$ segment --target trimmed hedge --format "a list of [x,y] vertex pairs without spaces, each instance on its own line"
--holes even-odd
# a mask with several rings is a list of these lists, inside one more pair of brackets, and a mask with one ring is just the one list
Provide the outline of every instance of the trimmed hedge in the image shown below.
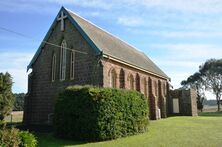
[[116,138],[132,135],[144,132],[147,130],[147,126],[149,121],[148,114],[148,108],[147,99],[141,93],[134,91],[130,91],[118,89],[105,88],[89,87],[68,87],[64,92],[60,93],[56,103],[54,117],[54,127],[55,135],[64,138],[79,140],[94,141],[115,139]]

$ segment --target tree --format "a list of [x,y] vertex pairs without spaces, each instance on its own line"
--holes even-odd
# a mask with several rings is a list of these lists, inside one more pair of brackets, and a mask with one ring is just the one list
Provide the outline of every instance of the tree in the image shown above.
[[15,99],[14,106],[13,110],[16,111],[23,111],[24,109],[24,105],[25,93],[16,93],[18,94],[14,94]]
[[181,84],[184,88],[192,88],[196,89],[197,95],[197,107],[199,111],[200,109],[202,113],[203,107],[203,103],[206,98],[205,99],[204,87],[202,83],[202,79],[201,74],[200,72],[197,72],[195,73],[189,77],[188,76],[187,80],[182,81]]
[[11,88],[12,88],[12,78],[10,74],[6,72],[4,75],[4,73],[0,73],[0,120],[3,120],[5,116],[9,114],[12,110],[14,99]]
[[216,97],[218,107],[218,111],[220,111],[220,101],[222,93],[222,59],[218,60],[215,59],[211,59],[207,61],[201,66],[200,67],[199,71],[200,71],[202,79],[202,83],[204,84],[206,90],[209,90],[213,92],[213,93]]
[[211,60],[207,60],[204,64],[199,67],[199,72],[195,73],[195,74],[190,76],[187,80],[181,82],[181,85],[185,86],[183,87],[190,86],[195,86],[195,87],[197,90],[198,96],[200,99],[201,101],[201,97],[205,97],[204,94],[203,90],[205,90],[212,91],[213,93],[216,97],[218,107],[218,111],[220,111],[220,101],[222,93],[222,59],[217,60],[215,59],[209,59]]

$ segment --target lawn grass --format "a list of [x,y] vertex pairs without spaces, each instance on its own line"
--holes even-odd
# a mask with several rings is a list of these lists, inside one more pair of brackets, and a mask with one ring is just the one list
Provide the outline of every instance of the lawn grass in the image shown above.
[[222,111],[218,112],[201,112],[200,111],[199,116],[214,117],[222,117]]
[[119,147],[123,146],[132,147],[136,146],[141,147],[139,146],[164,147],[181,147],[186,146],[203,147],[201,146],[208,147],[221,147],[222,143],[222,129],[221,131],[222,125],[222,117],[217,117],[222,115],[222,113],[217,112],[215,113],[201,113],[201,116],[195,117],[172,117],[156,121],[151,121],[148,132],[141,134],[115,140],[102,142],[92,143],[77,142],[64,140],[55,138],[52,134],[37,134],[39,142],[39,147],[50,147],[73,146],[106,146],[111,147],[115,146]]

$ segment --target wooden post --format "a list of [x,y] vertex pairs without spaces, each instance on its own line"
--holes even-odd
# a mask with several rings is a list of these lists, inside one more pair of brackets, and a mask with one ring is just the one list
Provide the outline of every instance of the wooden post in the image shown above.
[[10,116],[11,114],[11,124],[12,122],[13,116],[11,112]]

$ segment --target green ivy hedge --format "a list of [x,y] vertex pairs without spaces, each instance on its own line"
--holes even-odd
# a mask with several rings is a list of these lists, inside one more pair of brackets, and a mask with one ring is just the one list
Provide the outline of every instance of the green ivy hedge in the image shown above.
[[63,92],[59,96],[56,103],[54,115],[54,126],[55,134],[60,137],[78,140],[96,141],[101,140],[108,140],[140,133],[145,132],[149,121],[148,116],[148,108],[147,99],[141,93],[134,91],[130,91],[118,89],[105,88],[89,87],[78,87],[69,87]]

